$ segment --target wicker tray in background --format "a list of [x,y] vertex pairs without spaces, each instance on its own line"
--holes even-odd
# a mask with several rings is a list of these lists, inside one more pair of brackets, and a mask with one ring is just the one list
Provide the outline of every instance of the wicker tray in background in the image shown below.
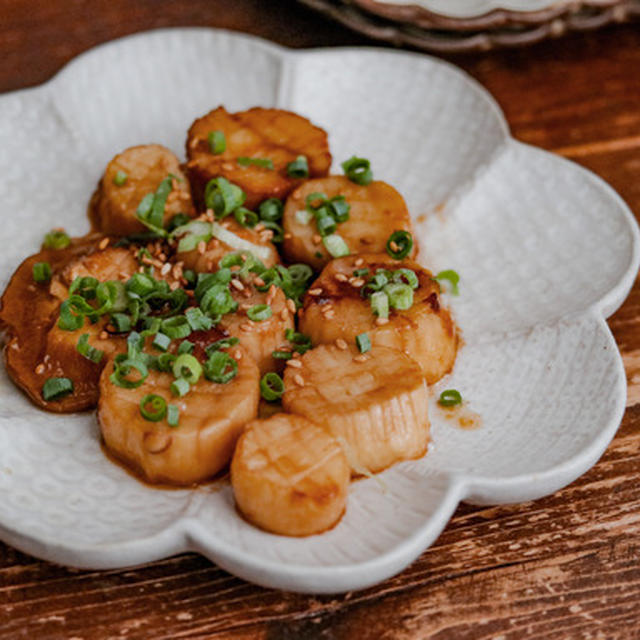
[[548,37],[557,37],[572,31],[593,30],[611,23],[621,22],[640,17],[640,0],[593,0],[556,3],[549,8],[533,12],[518,12],[499,9],[480,16],[457,18],[439,15],[415,5],[392,5],[376,0],[298,0],[303,4],[320,12],[350,28],[373,38],[399,46],[407,46],[427,51],[448,52],[481,51],[500,47],[521,46],[534,43]]

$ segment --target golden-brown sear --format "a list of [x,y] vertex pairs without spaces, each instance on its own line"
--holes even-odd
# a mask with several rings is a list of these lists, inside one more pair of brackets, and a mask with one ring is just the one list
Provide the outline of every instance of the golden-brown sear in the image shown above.
[[[304,225],[298,218],[298,211],[305,211],[306,197],[314,193],[322,193],[329,199],[342,194],[350,205],[349,219],[337,225],[336,233],[342,237],[352,254],[365,253],[384,253],[387,241],[393,231],[402,230],[412,232],[412,224],[404,199],[394,188],[382,181],[375,181],[365,186],[356,184],[344,176],[329,176],[329,177],[306,181],[290,194],[287,200],[284,212],[283,223],[285,234],[283,249],[285,257],[292,262],[304,262],[319,270],[332,258],[326,249],[318,232],[315,220],[311,219]],[[418,251],[415,244],[409,257],[414,257]]]
[[[273,197],[283,199],[301,181],[287,175],[286,166],[300,155],[307,156],[310,178],[327,175],[331,162],[326,132],[315,126],[307,119],[289,111],[256,107],[243,112],[229,113],[223,107],[219,107],[194,122],[189,130],[187,142],[188,172],[192,185],[195,201],[203,208],[203,195],[205,186],[210,179],[221,176],[242,188],[246,195],[245,207],[254,209],[261,201]],[[215,154],[211,151],[208,138],[211,131],[222,131],[226,139],[226,149],[223,153]],[[241,166],[237,160],[244,157],[272,160],[273,170],[253,165]]]
[[[164,212],[164,225],[176,214],[183,213],[191,217],[194,213],[189,184],[182,172],[178,158],[169,149],[157,144],[130,147],[114,157],[108,164],[89,205],[88,215],[94,229],[109,234],[123,236],[148,231],[147,227],[136,218],[137,207],[147,194],[154,193],[162,181],[171,174],[177,178],[172,181],[172,190],[168,195]],[[127,177],[123,184],[116,184],[119,171]]]
[[[385,254],[364,254],[332,260],[325,268],[306,294],[299,316],[299,327],[301,332],[311,336],[313,344],[328,344],[340,339],[352,346],[357,335],[367,333],[373,345],[383,345],[401,350],[419,363],[429,384],[434,383],[452,369],[455,359],[458,341],[456,329],[448,310],[440,305],[439,285],[434,281],[430,272],[411,260],[396,261]],[[354,270],[368,268],[371,276],[379,268],[394,270],[405,268],[413,270],[418,278],[419,286],[414,292],[413,306],[407,310],[390,310],[388,321],[384,322],[376,317],[372,311],[370,301],[360,294],[367,277],[354,277]]]
[[256,420],[248,424],[236,447],[231,466],[231,480],[238,509],[250,522],[268,531],[288,536],[305,536],[323,532],[335,525],[345,510],[350,475],[349,466],[339,444],[329,433],[302,417],[279,413],[266,420]]

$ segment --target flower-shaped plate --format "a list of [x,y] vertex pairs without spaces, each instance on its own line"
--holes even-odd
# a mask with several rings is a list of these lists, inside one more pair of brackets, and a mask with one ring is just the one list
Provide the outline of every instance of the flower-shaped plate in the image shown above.
[[435,271],[452,267],[461,274],[461,295],[450,302],[465,339],[454,372],[434,388],[434,399],[443,388],[456,387],[482,419],[482,427],[464,432],[444,417],[433,401],[431,451],[422,459],[397,465],[378,476],[352,484],[347,512],[337,527],[321,535],[297,539],[268,534],[247,524],[235,511],[231,488],[226,483],[192,490],[165,490],[146,487],[104,456],[94,413],[59,416],[39,411],[0,372],[0,537],[21,550],[55,562],[86,568],[120,568],[191,550],[198,551],[232,573],[262,585],[306,592],[337,592],[366,587],[401,571],[435,540],[461,500],[495,505],[537,498],[568,484],[595,463],[613,436],[624,412],[626,384],[621,359],[604,318],[623,303],[639,266],[638,231],[632,215],[619,197],[596,176],[561,158],[513,141],[498,106],[483,89],[454,67],[422,55],[367,49],[291,51],[248,37],[203,28],[154,31],[101,46],[77,58],[45,86],[0,96],[0,199],[4,209],[0,279],[3,287],[20,260],[37,249],[45,231],[58,225],[79,236],[88,230],[84,209],[107,161],[125,146],[158,141],[182,155],[186,130],[194,118],[223,103],[231,111],[258,105],[281,107],[299,112],[327,130],[336,164],[354,153],[371,159],[376,177],[392,184],[405,196],[416,223],[422,262]]

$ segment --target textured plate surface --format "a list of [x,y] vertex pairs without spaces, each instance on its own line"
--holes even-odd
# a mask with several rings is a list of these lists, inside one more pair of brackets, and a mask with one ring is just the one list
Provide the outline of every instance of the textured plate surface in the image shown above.
[[624,409],[626,384],[619,352],[603,318],[623,302],[639,267],[638,232],[630,212],[618,196],[598,178],[568,161],[513,141],[497,106],[486,92],[454,67],[421,55],[362,49],[292,52],[247,37],[209,30],[183,29],[147,33],[102,46],[76,59],[46,86],[0,97],[0,199],[4,205],[0,282],[3,287],[20,259],[36,250],[46,229],[61,225],[77,235],[88,230],[84,207],[107,161],[125,146],[153,141],[163,143],[181,155],[187,127],[195,117],[222,103],[231,111],[257,105],[286,107],[304,114],[328,131],[336,164],[353,153],[371,158],[376,177],[392,183],[405,195],[417,225],[422,261],[433,269],[456,268],[462,276],[461,296],[451,301],[465,339],[454,373],[434,389],[457,387],[482,419],[482,428],[462,432],[432,406],[433,440],[430,453],[421,460],[400,464],[373,479],[352,484],[347,513],[337,527],[322,535],[298,540],[271,535],[250,526],[236,515],[229,486],[174,491],[150,490],[102,455],[94,414],[57,416],[36,410],[0,371],[0,535],[5,541],[39,557],[79,567],[121,567],[196,549],[233,573],[263,585],[312,592],[336,592],[368,586],[401,571],[438,536],[460,500],[497,504],[541,497],[567,484],[595,463],[615,433]]

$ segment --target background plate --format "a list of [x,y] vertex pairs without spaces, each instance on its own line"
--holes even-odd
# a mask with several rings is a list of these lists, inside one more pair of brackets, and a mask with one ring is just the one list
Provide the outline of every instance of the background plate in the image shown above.
[[100,47],[76,59],[46,86],[0,97],[0,196],[7,211],[20,212],[3,220],[4,253],[0,257],[0,283],[3,287],[19,261],[38,247],[45,230],[62,224],[78,235],[89,228],[84,213],[89,196],[108,159],[127,145],[156,141],[181,154],[190,121],[220,103],[232,111],[256,105],[290,107],[327,129],[336,163],[354,153],[371,158],[376,177],[394,184],[405,196],[416,221],[423,263],[435,269],[455,268],[462,274],[461,296],[452,303],[466,340],[453,375],[435,388],[457,387],[483,420],[483,427],[470,433],[455,428],[432,406],[433,442],[429,456],[380,473],[384,488],[374,479],[352,484],[347,514],[336,528],[322,535],[298,540],[272,535],[253,528],[236,515],[229,486],[173,491],[151,490],[103,457],[93,414],[58,416],[38,411],[0,373],[0,533],[4,540],[29,553],[64,564],[94,568],[121,567],[195,549],[233,573],[263,585],[311,592],[334,592],[366,587],[401,570],[437,537],[461,499],[484,503],[512,502],[546,495],[571,481],[597,461],[615,432],[624,410],[626,384],[620,357],[603,317],[621,304],[633,281],[639,261],[637,228],[626,206],[612,190],[592,174],[560,158],[512,141],[498,107],[486,92],[454,67],[422,56],[376,50],[350,49],[292,52],[243,36],[210,30],[180,29],[138,35]]

